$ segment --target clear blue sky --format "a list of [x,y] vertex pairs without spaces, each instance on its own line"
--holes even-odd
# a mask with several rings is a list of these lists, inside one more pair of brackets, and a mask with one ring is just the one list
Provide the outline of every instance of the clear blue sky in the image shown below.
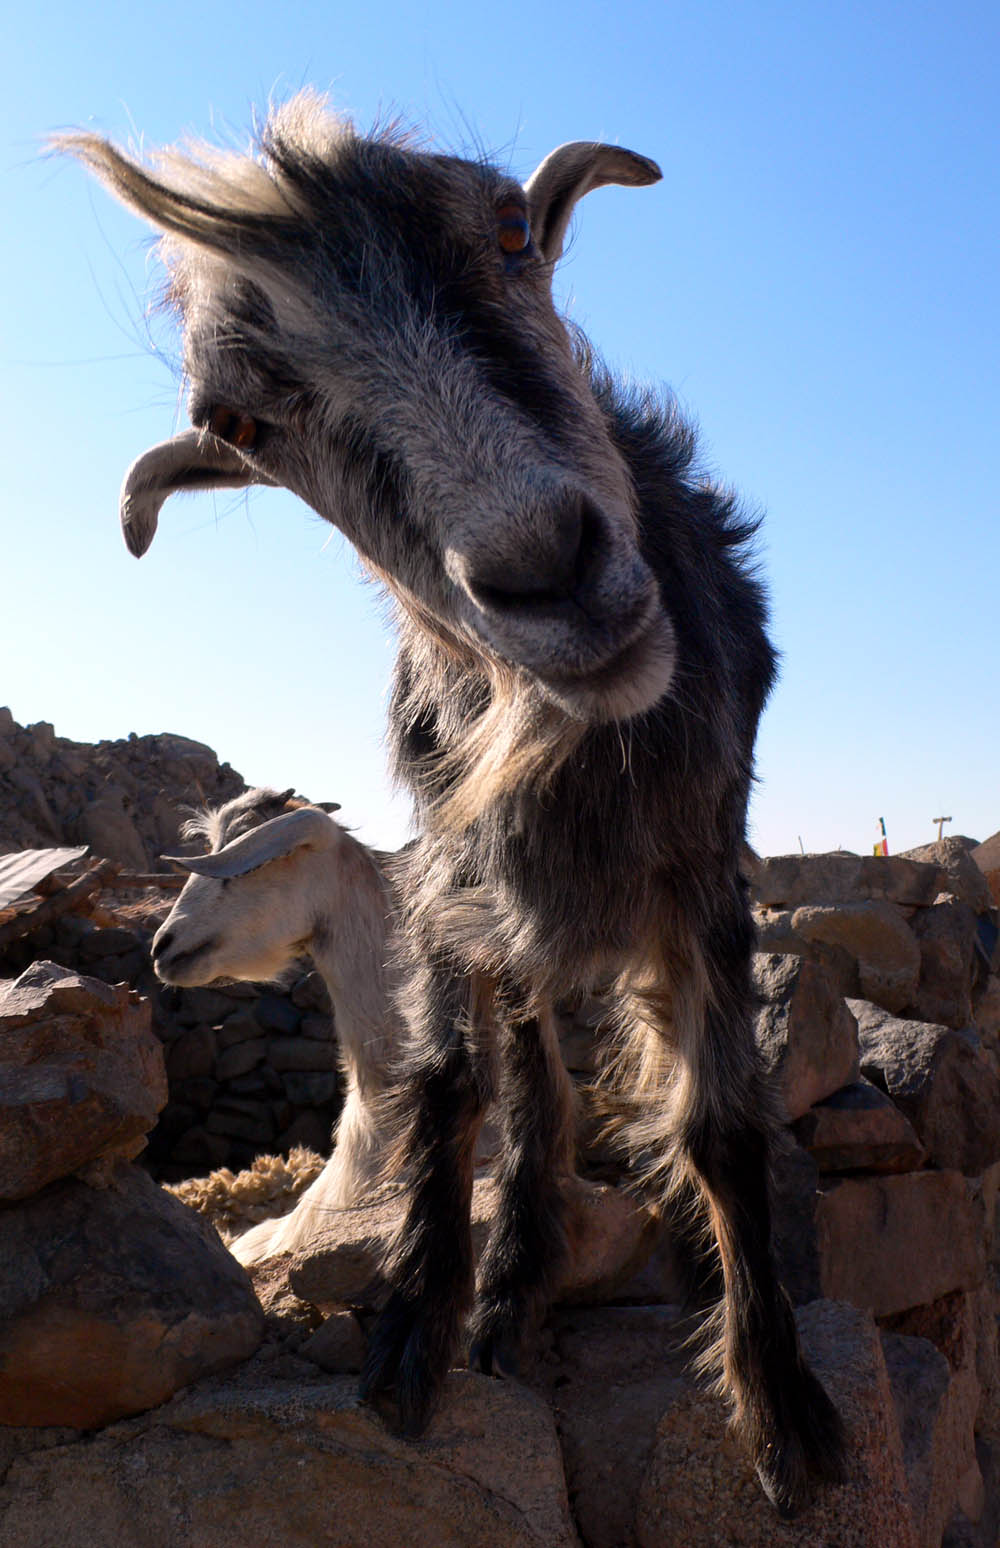
[[116,491],[128,461],[176,427],[180,399],[169,327],[150,313],[159,280],[146,231],[71,164],[39,158],[40,137],[59,126],[88,125],[150,147],[189,132],[243,139],[254,108],[309,82],[365,124],[396,109],[451,148],[482,142],[524,176],[553,145],[572,138],[612,139],[658,159],[665,177],[654,189],[598,191],[581,208],[558,294],[614,365],[633,376],[669,384],[701,425],[706,461],[766,513],[763,548],[784,675],[762,726],[752,837],[762,851],[870,847],[881,815],[896,849],[928,840],[939,813],[979,839],[1000,828],[998,417],[998,17],[996,4],[716,3],[439,5],[245,4],[39,4],[7,10],[2,127],[2,548],[3,649],[0,695],[21,722],[44,719],[81,741],[169,729],[209,742],[247,777],[337,800],[366,837],[388,845],[404,837],[407,809],[386,790],[380,741],[393,645],[378,600],[341,539],[287,494],[184,498],[167,505],[150,555],[136,564],[117,534]]

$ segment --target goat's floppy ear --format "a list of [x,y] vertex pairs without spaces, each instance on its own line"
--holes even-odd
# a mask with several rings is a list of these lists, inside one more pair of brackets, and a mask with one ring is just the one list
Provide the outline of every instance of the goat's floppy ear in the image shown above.
[[255,484],[273,485],[274,481],[235,448],[214,436],[194,430],[189,430],[155,446],[135,460],[126,472],[120,495],[120,521],[126,545],[133,556],[140,557],[147,551],[154,537],[162,504],[173,493],[185,490],[240,488]]
[[650,159],[623,148],[599,143],[578,141],[563,144],[546,157],[525,184],[533,240],[548,261],[554,262],[561,256],[566,229],[577,201],[593,189],[609,184],[640,186],[654,183],[662,177],[661,169]]
[[219,851],[200,856],[161,856],[164,860],[178,865],[198,875],[224,879],[245,875],[306,845],[316,848],[327,847],[333,842],[337,832],[336,826],[327,815],[314,808],[307,807],[284,813],[237,837]]

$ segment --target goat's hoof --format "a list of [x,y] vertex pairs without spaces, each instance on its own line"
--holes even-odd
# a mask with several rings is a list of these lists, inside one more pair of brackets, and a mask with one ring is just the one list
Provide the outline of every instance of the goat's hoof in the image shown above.
[[417,1437],[425,1430],[437,1406],[449,1362],[450,1336],[439,1320],[423,1314],[421,1305],[395,1291],[373,1330],[359,1386],[360,1399],[375,1405],[380,1397],[391,1401],[376,1404],[388,1417],[394,1409],[395,1428],[406,1437]]
[[469,1368],[494,1377],[511,1379],[518,1377],[520,1366],[518,1340],[500,1335],[485,1334],[473,1339],[470,1345],[468,1362]]
[[756,1473],[764,1494],[782,1519],[791,1520],[800,1514],[809,1504],[813,1496],[813,1487],[801,1454],[791,1463],[787,1454],[773,1454],[773,1448],[769,1448],[769,1455],[757,1464]]

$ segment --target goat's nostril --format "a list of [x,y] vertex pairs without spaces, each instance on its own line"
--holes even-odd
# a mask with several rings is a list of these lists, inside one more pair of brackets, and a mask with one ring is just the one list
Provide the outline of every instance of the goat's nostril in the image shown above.
[[173,933],[169,931],[165,934],[159,934],[154,938],[151,949],[152,957],[154,961],[166,951],[172,943],[173,937]]
[[516,607],[549,605],[570,600],[592,575],[597,555],[606,547],[604,519],[586,495],[574,493],[566,497],[540,528],[537,541],[512,554],[498,546],[496,553],[477,554],[466,572],[465,583],[476,604],[496,612]]

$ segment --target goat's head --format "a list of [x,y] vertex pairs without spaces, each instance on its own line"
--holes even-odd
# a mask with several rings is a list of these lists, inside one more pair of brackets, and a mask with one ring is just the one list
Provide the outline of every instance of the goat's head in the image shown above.
[[137,556],[150,546],[162,502],[174,490],[264,483],[287,486],[340,528],[413,618],[454,655],[512,666],[579,721],[621,718],[643,711],[665,693],[673,671],[673,635],[651,573],[638,550],[634,489],[553,301],[549,281],[576,201],[601,184],[652,184],[661,174],[653,162],[619,147],[579,142],[554,150],[524,186],[489,164],[412,149],[397,133],[361,137],[307,93],[270,116],[255,157],[171,151],[149,172],[94,135],[66,136],[60,143],[90,165],[120,197],[164,232],[162,250],[182,323],[194,429],[140,456],[125,478],[121,510],[126,542]]
[[[169,916],[154,936],[152,954],[156,973],[163,982],[179,986],[201,985],[218,978],[265,981],[280,974],[296,957],[310,951],[317,931],[329,927],[338,851],[358,848],[326,811],[303,803],[288,806],[286,795],[256,789],[189,825],[189,831],[205,832],[213,846],[208,854],[191,857],[168,857],[191,873]],[[344,867],[344,912],[348,909],[352,857],[347,855]]]

